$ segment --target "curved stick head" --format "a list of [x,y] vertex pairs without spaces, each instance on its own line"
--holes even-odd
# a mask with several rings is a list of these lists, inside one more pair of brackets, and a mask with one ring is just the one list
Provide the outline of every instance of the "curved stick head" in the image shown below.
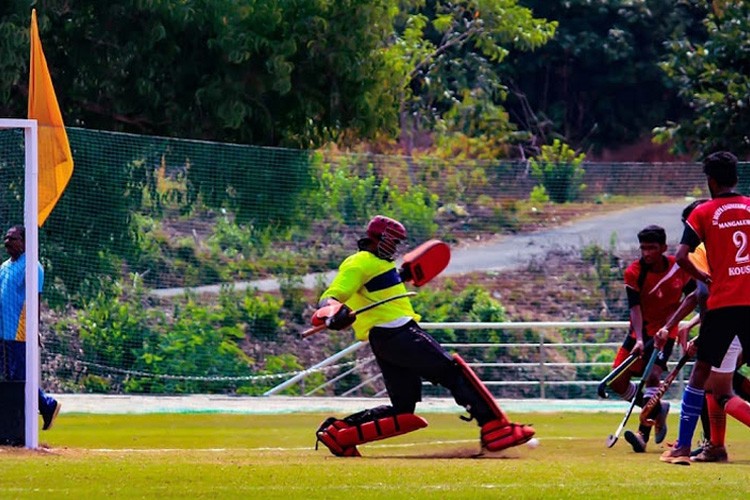
[[606,384],[599,384],[597,388],[597,393],[600,398],[604,399],[608,399],[608,395],[606,392]]
[[608,448],[612,448],[615,444],[617,442],[618,438],[616,435],[609,435],[606,441],[606,445]]

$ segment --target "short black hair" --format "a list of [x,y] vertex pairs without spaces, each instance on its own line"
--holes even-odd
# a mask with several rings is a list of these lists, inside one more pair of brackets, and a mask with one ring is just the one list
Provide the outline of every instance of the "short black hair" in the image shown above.
[[738,183],[737,165],[738,161],[735,155],[726,151],[718,151],[707,156],[703,161],[703,172],[708,176],[714,179],[721,187],[733,187]]
[[20,235],[24,242],[25,240],[25,226],[23,225],[15,225],[8,229],[11,230],[16,230]]
[[697,199],[684,208],[681,217],[683,223],[686,221],[694,209],[701,204],[710,200],[704,199]]
[[665,229],[659,226],[655,225],[649,225],[640,231],[637,236],[640,243],[645,243],[643,242],[651,243],[666,244],[666,234]]

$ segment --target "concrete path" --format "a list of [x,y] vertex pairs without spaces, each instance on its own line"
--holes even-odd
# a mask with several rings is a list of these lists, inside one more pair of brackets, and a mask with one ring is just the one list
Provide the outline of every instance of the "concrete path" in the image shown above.
[[[476,271],[500,271],[527,265],[530,261],[544,256],[550,251],[576,248],[595,243],[604,248],[609,248],[613,234],[616,240],[616,248],[620,251],[637,247],[636,233],[651,223],[666,228],[669,246],[674,249],[682,234],[681,213],[688,200],[661,204],[654,204],[612,212],[568,223],[561,226],[533,233],[501,236],[490,241],[453,248],[450,266],[443,272],[446,276],[463,274]],[[260,291],[274,291],[279,289],[278,281],[273,278],[235,283],[235,290],[254,288]],[[307,288],[314,288],[321,282],[330,283],[337,271],[324,272],[303,276],[303,285]],[[170,297],[184,294],[185,288],[153,289],[152,294],[161,297]],[[190,289],[198,294],[219,292],[220,285],[208,285]]]
[[610,241],[615,238],[617,250],[621,251],[638,247],[636,235],[645,226],[655,224],[665,228],[671,249],[675,248],[682,235],[681,213],[688,201],[651,205],[608,213],[568,223],[562,226],[528,234],[504,236],[486,243],[454,249],[451,258],[451,262],[445,272],[446,275],[467,273],[474,271],[497,271],[515,268],[528,264],[533,259],[546,256],[549,251],[577,248],[596,243],[607,250],[610,246]]

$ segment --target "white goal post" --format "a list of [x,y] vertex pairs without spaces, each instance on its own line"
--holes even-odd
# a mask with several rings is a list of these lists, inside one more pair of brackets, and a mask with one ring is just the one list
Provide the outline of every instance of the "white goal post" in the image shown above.
[[38,127],[36,119],[0,119],[0,129],[24,129],[25,162],[24,171],[24,223],[26,231],[25,251],[26,255],[26,372],[25,395],[25,448],[38,449],[38,398],[40,371],[39,329],[38,272],[37,264],[39,260],[38,243]]

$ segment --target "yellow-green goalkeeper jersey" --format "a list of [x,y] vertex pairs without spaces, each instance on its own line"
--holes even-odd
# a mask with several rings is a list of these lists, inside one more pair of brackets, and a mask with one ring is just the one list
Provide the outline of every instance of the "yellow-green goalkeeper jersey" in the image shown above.
[[[322,295],[320,300],[331,297],[344,303],[353,311],[383,299],[406,292],[406,288],[399,276],[394,262],[381,259],[367,251],[360,251],[345,259],[341,264],[337,274],[330,286]],[[353,326],[357,340],[367,341],[371,327],[388,323],[404,317],[410,317],[417,321],[421,318],[415,313],[409,300],[406,296],[405,298],[397,299],[359,314]]]

